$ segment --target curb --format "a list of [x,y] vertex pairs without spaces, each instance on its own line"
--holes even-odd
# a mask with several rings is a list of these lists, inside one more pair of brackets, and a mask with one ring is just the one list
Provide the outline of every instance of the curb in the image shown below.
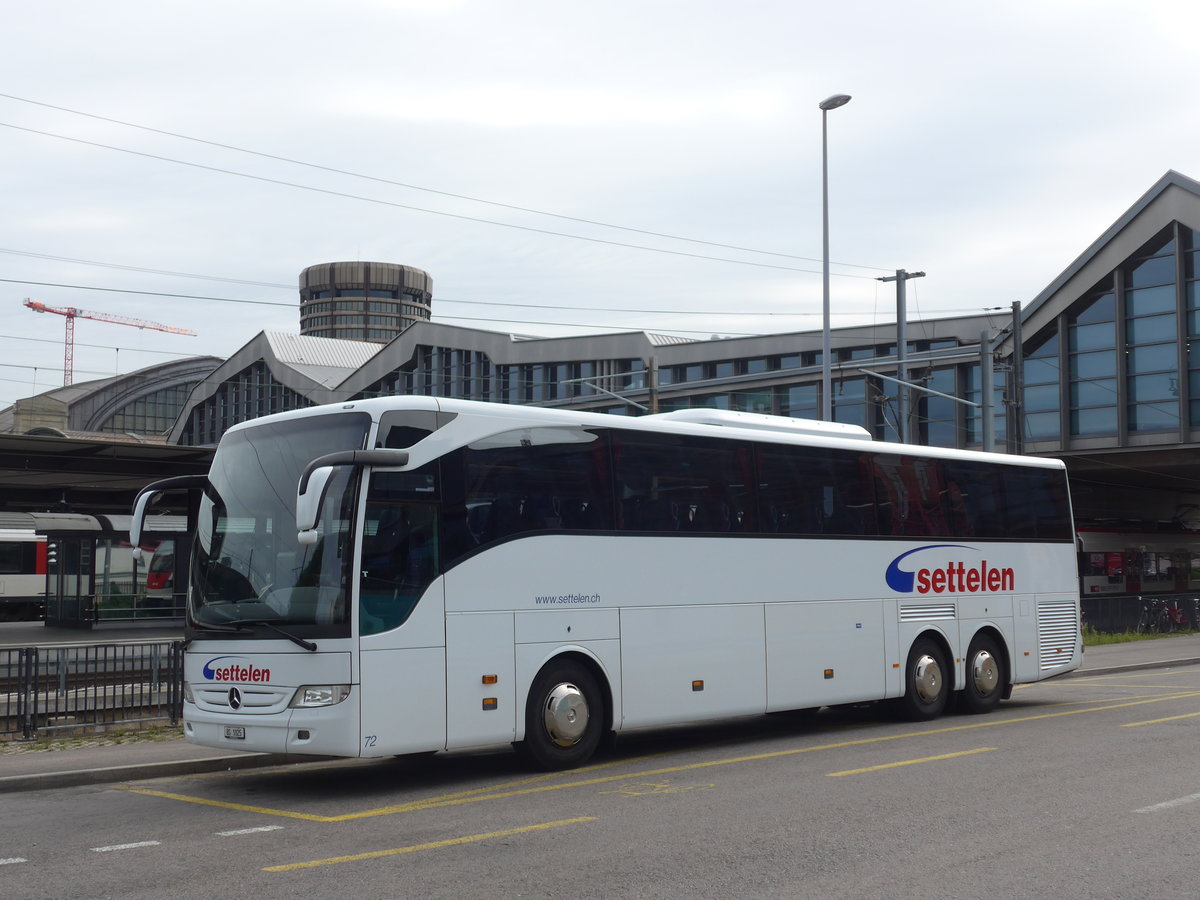
[[0,794],[24,791],[138,780],[154,778],[266,767],[314,761],[319,757],[298,757],[282,754],[239,754],[234,756],[116,766],[4,777],[0,777]]
[[1200,665],[1200,657],[1187,657],[1177,659],[1141,662],[1082,670],[1077,669],[1060,676],[1064,678],[1075,678],[1105,675],[1156,668],[1166,668],[1182,666]]
[[[0,794],[74,786],[123,782],[155,778],[300,764],[330,759],[330,757],[298,757],[286,754],[244,754],[180,761],[171,761],[14,776],[0,777]],[[1151,661],[1073,671],[1058,677],[1065,678],[1094,677],[1157,668],[1200,665],[1200,656],[1167,660]]]

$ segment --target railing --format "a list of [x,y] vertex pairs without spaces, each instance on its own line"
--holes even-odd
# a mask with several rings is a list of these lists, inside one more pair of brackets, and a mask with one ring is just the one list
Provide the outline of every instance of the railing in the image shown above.
[[1141,630],[1147,602],[1157,602],[1166,607],[1181,611],[1186,622],[1176,621],[1177,630],[1200,630],[1200,606],[1194,592],[1153,595],[1084,595],[1081,599],[1081,612],[1084,625],[1100,633],[1116,633]]
[[162,719],[174,725],[182,719],[183,642],[156,642],[0,649],[0,738],[34,739],[40,732],[140,723]]

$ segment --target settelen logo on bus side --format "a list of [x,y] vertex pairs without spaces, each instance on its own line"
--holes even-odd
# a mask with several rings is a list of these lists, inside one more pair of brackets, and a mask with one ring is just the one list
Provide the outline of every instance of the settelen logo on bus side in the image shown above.
[[253,683],[264,683],[270,681],[271,674],[269,668],[258,668],[243,658],[232,656],[225,656],[211,659],[204,664],[202,671],[204,678],[211,681]]
[[[946,544],[924,547],[909,551],[895,558],[888,566],[885,575],[886,582],[891,589],[899,593],[936,594],[1011,591],[1015,589],[1015,574],[1012,568],[990,566],[985,558],[976,564],[953,559],[954,554],[945,554],[950,559],[932,568],[909,569],[919,560],[911,560],[903,569],[900,564],[915,554],[951,550],[962,550],[978,553],[978,549],[963,545]],[[935,557],[924,557],[922,561],[936,559]]]

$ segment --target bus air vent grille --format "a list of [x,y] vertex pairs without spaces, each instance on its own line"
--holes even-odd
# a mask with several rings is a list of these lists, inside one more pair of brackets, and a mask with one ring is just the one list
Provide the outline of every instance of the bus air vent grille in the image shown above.
[[906,622],[936,620],[953,620],[956,616],[955,603],[940,603],[938,604],[904,604],[900,606],[899,618],[900,622]]
[[1066,600],[1039,603],[1037,613],[1039,667],[1041,671],[1059,668],[1072,661],[1079,634],[1079,622],[1074,601]]

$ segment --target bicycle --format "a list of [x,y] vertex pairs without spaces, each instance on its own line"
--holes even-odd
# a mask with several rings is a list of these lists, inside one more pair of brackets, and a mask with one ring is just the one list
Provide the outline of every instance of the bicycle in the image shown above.
[[1189,630],[1194,622],[1200,620],[1200,598],[1196,598],[1191,601],[1192,608],[1190,614],[1185,609],[1182,601],[1175,599],[1169,600],[1159,597],[1145,597],[1138,595],[1142,608],[1135,630],[1138,633],[1156,633],[1169,634],[1179,630]]

